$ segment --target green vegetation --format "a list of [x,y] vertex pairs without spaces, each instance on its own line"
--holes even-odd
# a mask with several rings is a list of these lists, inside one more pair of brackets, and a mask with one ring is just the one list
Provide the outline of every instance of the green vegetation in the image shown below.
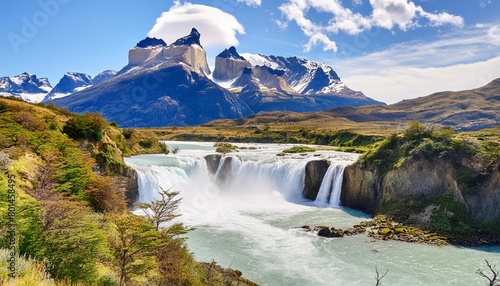
[[[158,137],[152,131],[121,130],[114,124],[109,124],[98,114],[77,115],[51,105],[31,104],[6,98],[0,98],[0,213],[6,214],[15,202],[16,241],[16,278],[10,279],[6,256],[10,256],[10,218],[4,215],[0,220],[0,266],[0,284],[5,285],[254,285],[241,277],[233,277],[230,270],[207,271],[205,265],[196,261],[188,250],[182,235],[190,230],[177,223],[166,228],[160,227],[159,222],[168,222],[176,216],[175,211],[178,202],[175,192],[166,192],[164,199],[141,207],[160,211],[160,215],[153,219],[134,215],[128,209],[123,183],[129,168],[123,162],[123,154],[168,152],[167,146],[158,143]],[[224,277],[221,283],[210,277]],[[16,197],[12,199],[11,189],[15,190]]]
[[306,146],[296,146],[283,150],[283,153],[302,153],[310,152],[314,152],[318,151],[314,148]]
[[[434,129],[416,122],[412,122],[407,130],[399,134],[394,133],[385,139],[377,148],[370,151],[361,157],[361,164],[366,168],[378,172],[380,176],[384,176],[389,171],[400,167],[411,160],[425,160],[431,162],[443,161],[448,162],[451,173],[463,195],[473,195],[477,193],[485,180],[490,178],[495,166],[499,160],[497,144],[487,137],[498,139],[498,131],[495,136],[496,129],[472,133],[455,133],[450,129]],[[445,235],[464,237],[478,235],[474,231],[479,229],[486,234],[498,235],[500,228],[500,224],[495,222],[481,223],[470,219],[465,205],[451,194],[435,196],[423,195],[409,195],[382,201],[376,210],[377,213],[386,214],[403,223],[416,224]],[[426,213],[427,218],[418,217]]]
[[214,147],[216,147],[216,152],[226,154],[224,153],[229,153],[237,149],[238,147],[233,145],[229,143],[222,142],[218,142],[214,144]]
[[450,129],[444,129],[434,130],[423,125],[418,122],[412,122],[409,127],[405,132],[400,134],[394,133],[381,142],[378,147],[367,152],[361,159],[369,166],[376,166],[379,171],[384,173],[401,165],[405,159],[412,157],[437,158],[441,158],[453,155],[457,153],[463,153],[473,155],[478,153],[478,146],[469,141],[454,137],[454,132]]

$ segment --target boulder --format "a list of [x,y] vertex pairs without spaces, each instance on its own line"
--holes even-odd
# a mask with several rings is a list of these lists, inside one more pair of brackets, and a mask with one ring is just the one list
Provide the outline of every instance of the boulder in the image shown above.
[[204,158],[207,164],[207,168],[210,174],[215,174],[219,166],[222,156],[221,154],[209,154],[211,155],[206,155]]
[[304,197],[311,200],[315,200],[319,191],[323,179],[330,165],[330,162],[326,160],[314,160],[316,161],[311,161],[306,164],[305,171],[305,177],[303,193]]

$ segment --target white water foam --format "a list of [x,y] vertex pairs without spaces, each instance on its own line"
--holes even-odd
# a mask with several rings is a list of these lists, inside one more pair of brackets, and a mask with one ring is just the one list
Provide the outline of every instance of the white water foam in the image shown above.
[[[173,155],[143,155],[125,159],[127,163],[138,171],[140,186],[140,201],[149,201],[155,197],[159,186],[179,191],[182,197],[179,220],[197,229],[188,234],[188,246],[198,259],[204,261],[216,260],[220,265],[242,270],[245,277],[263,285],[319,285],[374,285],[375,267],[380,271],[391,270],[382,282],[386,285],[480,285],[484,282],[474,271],[479,267],[484,267],[484,258],[498,265],[500,248],[467,249],[452,247],[437,247],[388,241],[373,241],[364,235],[333,239],[325,239],[309,233],[305,233],[296,228],[305,225],[327,225],[345,229],[367,218],[363,214],[337,208],[339,201],[343,167],[356,159],[356,155],[332,152],[318,156],[296,156],[292,158],[277,158],[275,154],[290,146],[246,144],[257,149],[232,154],[231,167],[225,183],[221,185],[216,182],[222,170],[216,176],[209,174],[203,156],[215,152],[210,143],[184,143],[168,142],[169,146],[180,146],[180,153]],[[315,203],[304,200],[301,195],[305,166],[309,160],[329,159],[331,165],[323,181],[318,199]]]

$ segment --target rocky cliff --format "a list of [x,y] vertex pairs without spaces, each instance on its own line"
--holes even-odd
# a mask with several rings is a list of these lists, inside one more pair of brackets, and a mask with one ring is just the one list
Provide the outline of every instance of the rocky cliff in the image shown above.
[[146,127],[172,125],[194,125],[206,123],[213,120],[223,118],[239,118],[253,113],[247,105],[233,94],[215,83],[206,76],[211,73],[206,60],[206,54],[199,42],[200,35],[194,28],[190,34],[167,46],[163,41],[146,39],[138,43],[129,53],[129,64],[110,79],[64,98],[55,100],[54,104],[64,107],[76,112],[101,112],[107,120],[116,122],[122,127]]
[[435,138],[426,138],[422,140],[411,141],[398,137],[394,137],[372,154],[367,155],[354,164],[345,168],[341,200],[342,205],[369,213],[384,213],[392,215],[400,219],[426,226],[435,224],[437,219],[444,219],[450,223],[459,225],[462,219],[469,219],[483,222],[500,220],[500,161],[491,163],[480,149],[481,147],[469,142],[462,145],[452,140],[445,145],[439,145]]
[[235,48],[233,46],[228,49],[226,49],[217,56],[215,60],[215,67],[213,75],[214,80],[223,82],[233,80],[237,77],[241,75],[244,69],[251,67],[251,64],[238,54]]

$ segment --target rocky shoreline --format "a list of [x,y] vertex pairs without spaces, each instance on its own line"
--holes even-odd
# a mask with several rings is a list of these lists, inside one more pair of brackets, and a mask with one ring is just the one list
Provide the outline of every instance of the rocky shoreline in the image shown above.
[[331,238],[337,238],[361,234],[365,234],[373,238],[381,240],[394,240],[412,243],[424,243],[426,244],[440,246],[449,244],[446,238],[440,236],[435,233],[425,231],[414,227],[406,226],[393,221],[385,215],[377,215],[372,220],[364,221],[359,224],[347,229],[337,229],[332,227],[320,226],[302,226],[300,229],[307,232],[314,232],[319,236]]

